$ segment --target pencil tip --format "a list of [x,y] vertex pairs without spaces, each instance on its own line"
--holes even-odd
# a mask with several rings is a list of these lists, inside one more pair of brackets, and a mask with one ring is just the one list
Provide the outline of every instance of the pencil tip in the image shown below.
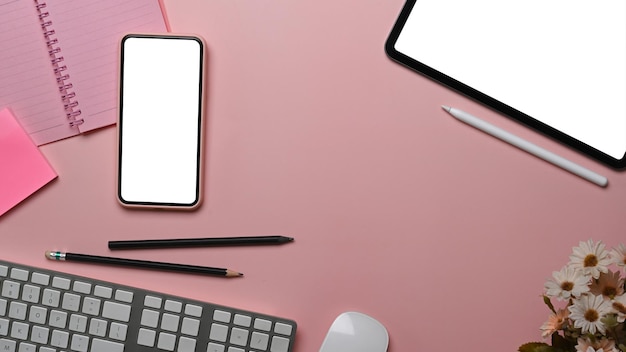
[[443,105],[441,106],[445,111],[450,112],[451,108],[449,106]]
[[276,243],[283,244],[281,243],[293,242],[295,238],[281,235],[277,237]]
[[227,269],[226,268],[226,272],[225,276],[228,277],[239,277],[243,276],[243,273],[238,272],[233,270]]

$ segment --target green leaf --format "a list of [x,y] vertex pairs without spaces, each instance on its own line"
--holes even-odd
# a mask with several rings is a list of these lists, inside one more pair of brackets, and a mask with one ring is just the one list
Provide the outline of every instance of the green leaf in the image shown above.
[[574,350],[577,343],[576,341],[573,341],[564,337],[557,333],[552,334],[552,346],[560,350],[568,351],[572,351]]
[[552,347],[545,343],[533,342],[532,342],[521,345],[518,349],[519,352],[540,352],[542,348],[550,347]]
[[518,350],[520,352],[568,352],[549,345],[545,343],[535,342],[530,342],[532,343],[527,343],[520,346]]
[[556,313],[556,311],[552,303],[551,302],[549,297],[545,295],[543,295],[543,298],[544,302],[555,315]]

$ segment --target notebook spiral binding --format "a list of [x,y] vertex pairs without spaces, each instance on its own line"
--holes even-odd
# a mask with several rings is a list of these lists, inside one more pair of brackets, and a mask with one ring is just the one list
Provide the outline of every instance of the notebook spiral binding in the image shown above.
[[45,10],[47,6],[45,1],[34,0],[44,37],[48,48],[48,52],[53,68],[59,90],[64,105],[65,113],[71,127],[79,126],[84,123],[83,119],[79,117],[81,110],[77,108],[79,104],[75,98],[76,94],[72,91],[73,85],[68,81],[70,77],[67,72],[67,66],[63,64],[64,58],[61,54],[61,50],[58,39],[55,36],[55,31],[52,27],[53,22],[48,19],[50,14]]

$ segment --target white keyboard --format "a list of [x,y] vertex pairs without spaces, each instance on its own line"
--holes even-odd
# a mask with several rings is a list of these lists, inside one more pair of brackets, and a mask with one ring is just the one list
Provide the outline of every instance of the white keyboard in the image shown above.
[[55,271],[27,266],[0,260],[0,352],[58,352],[65,351],[88,352],[138,352],[147,351],[208,352],[292,352],[297,324],[291,320],[184,298]]

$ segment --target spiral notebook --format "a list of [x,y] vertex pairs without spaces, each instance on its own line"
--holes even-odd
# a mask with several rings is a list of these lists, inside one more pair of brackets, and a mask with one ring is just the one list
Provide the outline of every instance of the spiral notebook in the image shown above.
[[126,32],[167,32],[166,22],[159,0],[56,0],[46,2],[42,0],[0,0],[0,103],[0,108],[9,107],[19,118],[19,122],[38,146],[116,123],[117,105],[117,61],[119,41]]

